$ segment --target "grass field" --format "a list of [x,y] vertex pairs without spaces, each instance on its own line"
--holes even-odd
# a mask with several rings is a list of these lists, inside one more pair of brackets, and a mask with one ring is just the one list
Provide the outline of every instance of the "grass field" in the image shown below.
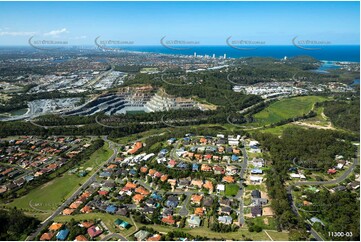
[[[257,218],[253,218],[249,219],[249,221],[263,228],[263,229],[267,229],[274,230],[276,229],[276,223],[275,218],[271,217],[255,217]],[[268,224],[265,223],[265,221],[268,221]]]
[[[270,133],[275,135],[280,136],[282,135],[284,130],[287,128],[292,127],[300,127],[293,124],[286,124],[284,125],[278,126],[271,128],[261,129],[253,132],[255,132]],[[250,133],[252,133],[251,131]]]
[[[246,237],[253,240],[259,240],[261,241],[270,240],[268,236],[263,231],[258,233],[254,232],[250,232],[246,229],[239,229],[237,232],[223,233],[216,232],[204,227],[201,227],[197,228],[182,228],[181,231],[188,233],[194,236],[205,236],[209,238],[213,238],[227,240],[232,240],[230,239],[237,240],[245,240],[245,236]],[[272,231],[272,233],[271,237],[275,240],[288,240],[288,233],[282,232]],[[154,225],[147,225],[147,227],[150,227],[160,232],[168,232],[175,229],[168,226]]]
[[273,240],[278,241],[288,241],[289,239],[288,233],[284,233],[280,232],[272,231],[267,230],[267,232],[271,237]]
[[238,193],[239,189],[239,186],[236,184],[226,184],[225,193],[226,196],[234,196]]
[[308,113],[313,107],[314,103],[318,102],[322,102],[328,99],[327,98],[318,96],[303,96],[301,97],[297,97],[280,100],[273,103],[269,106],[260,112],[255,114],[254,117],[257,121],[252,125],[256,124],[261,126],[278,122],[285,119],[301,116]]
[[58,177],[31,191],[23,197],[15,199],[14,201],[6,206],[21,208],[30,213],[35,213],[34,216],[42,218],[41,214],[47,214],[54,210],[68,197],[80,186],[79,184],[83,183],[96,169],[100,164],[106,160],[112,155],[112,151],[109,147],[108,142],[104,146],[92,154],[89,160],[79,166],[85,169],[88,167],[92,167],[94,169],[88,175],[84,177],[80,177],[76,174],[69,174],[68,172],[64,173],[61,177]]

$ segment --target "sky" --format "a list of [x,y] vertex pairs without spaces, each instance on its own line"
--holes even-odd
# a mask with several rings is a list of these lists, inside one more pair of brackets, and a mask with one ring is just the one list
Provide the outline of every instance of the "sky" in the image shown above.
[[166,41],[178,40],[194,42],[200,45],[225,45],[228,37],[232,36],[232,40],[258,41],[270,45],[291,45],[294,37],[305,40],[320,41],[326,41],[334,45],[351,44],[360,44],[360,2],[0,2],[0,45],[27,45],[29,38],[33,36],[33,40],[49,40],[66,41],[70,44],[79,45],[92,45],[97,37],[102,40],[108,40],[133,43],[135,45],[158,45],[164,36]]

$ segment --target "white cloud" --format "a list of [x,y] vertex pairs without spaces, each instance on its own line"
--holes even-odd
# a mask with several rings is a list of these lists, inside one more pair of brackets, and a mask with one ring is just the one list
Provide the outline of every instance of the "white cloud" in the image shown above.
[[63,29],[53,30],[49,32],[43,34],[46,36],[57,36],[63,33],[69,33],[66,28],[61,28]]
[[1,33],[0,31],[0,36],[28,36],[33,35],[36,33],[34,32],[16,32],[2,31]]

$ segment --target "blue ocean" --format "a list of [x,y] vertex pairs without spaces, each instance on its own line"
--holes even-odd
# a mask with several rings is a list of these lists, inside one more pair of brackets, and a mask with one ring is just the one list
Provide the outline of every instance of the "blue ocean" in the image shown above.
[[360,45],[335,45],[323,46],[317,50],[307,50],[298,48],[292,45],[282,46],[260,46],[259,48],[251,50],[241,50],[232,48],[229,46],[188,46],[187,49],[182,50],[178,50],[167,48],[161,45],[158,46],[126,46],[125,50],[168,54],[193,55],[195,51],[197,55],[207,55],[212,56],[214,53],[216,57],[223,56],[225,53],[227,57],[235,58],[248,57],[263,57],[284,58],[285,56],[290,57],[304,55],[311,56],[319,60],[333,61],[337,61],[360,62]]

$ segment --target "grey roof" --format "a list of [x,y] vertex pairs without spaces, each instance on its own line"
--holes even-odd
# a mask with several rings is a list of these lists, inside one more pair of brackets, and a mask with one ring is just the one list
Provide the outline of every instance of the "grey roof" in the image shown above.
[[256,206],[263,205],[267,204],[268,200],[265,198],[252,198],[252,201]]
[[230,205],[230,200],[227,198],[223,199],[221,199],[220,202],[220,204],[228,206]]
[[211,197],[207,197],[203,200],[203,204],[205,207],[209,207],[213,205],[213,198]]
[[201,220],[199,216],[191,215],[191,216],[188,220],[187,218],[187,222],[191,225],[195,226],[199,226],[201,222]]
[[319,219],[316,217],[312,217],[310,220],[312,223],[313,224],[317,222],[324,226],[323,222]]
[[222,207],[221,210],[222,212],[227,213],[231,212],[233,210],[229,207]]
[[138,232],[134,234],[134,237],[138,239],[139,240],[143,240],[149,236],[151,234],[147,231],[143,230],[139,230]]
[[256,207],[252,207],[251,210],[252,216],[262,215],[262,207],[260,206],[254,206]]
[[253,190],[251,193],[252,198],[261,198],[261,192],[258,190]]
[[231,224],[233,220],[232,217],[228,216],[220,216],[218,219],[219,222],[227,224]]

